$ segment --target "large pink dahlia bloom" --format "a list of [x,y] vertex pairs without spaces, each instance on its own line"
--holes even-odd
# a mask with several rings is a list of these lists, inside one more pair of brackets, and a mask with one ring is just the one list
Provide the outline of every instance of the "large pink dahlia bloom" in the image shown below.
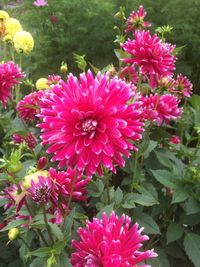
[[17,104],[17,110],[20,117],[21,118],[25,121],[29,121],[34,120],[37,118],[35,117],[38,112],[40,106],[41,98],[45,93],[44,91],[36,91],[38,92],[34,92],[27,95]]
[[[138,225],[136,222],[132,227],[130,217],[123,215],[119,218],[118,218],[113,211],[109,218],[105,213],[102,215],[102,219],[94,218],[92,222],[88,221],[86,223],[86,228],[79,228],[78,233],[80,237],[80,241],[73,240],[72,245],[75,251],[71,256],[71,262],[73,267],[126,267],[131,266],[137,267],[139,262],[140,263],[150,258],[158,256],[153,250],[141,252],[139,250],[142,246],[142,242],[149,239],[147,235],[141,235],[142,229],[138,229]],[[147,267],[148,265],[143,264],[139,267]]]
[[11,61],[4,63],[0,63],[0,100],[2,103],[4,107],[5,107],[8,100],[11,96],[11,91],[13,88],[13,86],[20,83],[19,79],[24,78],[24,75],[19,67]]
[[56,85],[51,89],[46,97],[42,98],[43,104],[39,117],[44,121],[38,125],[42,130],[43,134],[41,136],[44,145],[48,144],[51,146],[47,149],[47,153],[54,153],[52,161],[59,160],[59,166],[62,167],[67,165],[73,168],[77,166],[80,172],[86,171],[86,175],[93,175],[96,171],[101,175],[103,166],[115,172],[114,163],[122,167],[125,163],[123,156],[127,157],[131,156],[129,150],[135,150],[136,148],[131,141],[140,140],[143,124],[140,120],[141,111],[137,110],[134,104],[128,104],[134,94],[131,85],[116,77],[109,79],[108,75],[104,75],[98,74],[96,78],[89,70],[86,74],[80,74],[80,80],[70,74],[66,83],[62,82],[60,85]]
[[154,88],[157,84],[157,80],[164,76],[168,76],[172,75],[175,69],[175,65],[176,57],[172,53],[175,47],[176,46],[166,43],[162,42],[156,34],[152,36],[149,31],[141,31],[136,31],[134,34],[136,39],[128,39],[122,46],[123,49],[133,57],[131,58],[126,58],[121,60],[126,63],[130,63],[136,65],[140,67],[140,72],[148,78],[149,78],[151,87]]

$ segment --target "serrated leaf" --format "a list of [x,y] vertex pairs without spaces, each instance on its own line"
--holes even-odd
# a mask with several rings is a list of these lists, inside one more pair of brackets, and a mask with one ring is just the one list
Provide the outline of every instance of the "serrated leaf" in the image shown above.
[[194,214],[200,212],[200,203],[194,199],[193,198],[189,198],[185,203],[186,213],[187,215]]
[[102,181],[98,179],[97,181],[92,181],[94,180],[90,181],[90,182],[87,187],[89,194],[89,196],[96,197],[100,197],[102,194],[104,189],[104,185]]
[[169,171],[165,170],[151,170],[152,173],[156,180],[160,183],[166,187],[174,189],[176,188],[175,180],[171,173]]
[[134,202],[141,205],[146,206],[152,206],[158,204],[159,204],[158,200],[152,195],[150,191],[148,191],[143,188],[141,192],[141,194],[135,193],[134,196]]
[[147,148],[144,153],[144,158],[148,158],[150,153],[155,149],[158,143],[158,142],[151,140],[150,141]]
[[191,233],[187,233],[184,239],[184,245],[186,253],[190,260],[194,263],[195,267],[199,267],[200,265],[200,259],[199,255],[200,247],[200,236],[196,234]]
[[171,222],[168,227],[166,237],[167,235],[167,244],[168,244],[177,240],[182,236],[184,232],[181,226],[175,223]]
[[110,215],[113,210],[114,206],[114,203],[111,203],[111,204],[104,207],[97,213],[97,218],[101,218],[104,211],[107,215]]
[[51,230],[54,236],[60,241],[64,239],[65,237],[58,225],[56,224],[49,223]]
[[133,193],[127,193],[124,197],[124,204],[123,202],[122,207],[126,209],[130,209],[135,208],[134,195]]
[[123,198],[123,191],[118,187],[114,194],[114,200],[116,205],[118,205],[122,202]]
[[155,221],[150,215],[143,213],[138,216],[137,220],[140,226],[144,227],[144,232],[148,234],[160,234],[160,230],[159,227]]

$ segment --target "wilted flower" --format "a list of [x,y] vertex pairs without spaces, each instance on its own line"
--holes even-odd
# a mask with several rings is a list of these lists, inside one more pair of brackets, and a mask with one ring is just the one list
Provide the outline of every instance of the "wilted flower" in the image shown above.
[[146,28],[151,26],[151,23],[144,21],[145,16],[146,18],[147,13],[142,5],[141,5],[137,11],[133,11],[130,15],[126,22],[127,28],[126,27],[125,32],[132,32],[136,30]]
[[14,47],[18,53],[22,53],[29,54],[33,49],[34,45],[34,41],[32,35],[28,32],[24,31],[20,31],[16,33],[15,34],[13,38]]
[[14,142],[15,143],[19,143],[19,144],[23,142],[25,142],[30,149],[36,148],[35,147],[37,143],[35,137],[30,133],[28,133],[27,136],[23,136],[19,134],[13,134],[12,139]]
[[24,74],[22,73],[20,67],[19,69],[18,65],[14,64],[14,62],[10,61],[5,63],[0,63],[0,100],[2,103],[4,107],[5,107],[8,100],[11,96],[11,91],[13,88],[13,86],[20,83],[19,79],[24,78]]
[[41,78],[37,80],[36,83],[36,89],[39,90],[44,90],[49,89],[48,81],[49,80],[45,78]]
[[152,36],[150,35],[149,31],[137,31],[133,34],[135,35],[135,40],[128,39],[122,46],[124,50],[128,53],[132,55],[132,58],[125,58],[121,60],[126,63],[130,63],[136,65],[140,67],[140,72],[148,78],[149,78],[151,87],[154,88],[157,84],[157,80],[164,76],[168,76],[172,75],[175,69],[175,65],[176,57],[172,55],[173,49],[174,51],[175,46],[167,43],[163,43],[156,34]]
[[25,121],[31,121],[36,119],[36,114],[38,114],[39,106],[40,108],[41,97],[43,96],[44,92],[42,91],[37,91],[39,92],[34,92],[27,95],[17,104],[17,108],[16,108],[20,117],[21,118]]
[[19,21],[18,20],[13,18],[8,18],[10,19],[6,20],[5,25],[5,30],[6,34],[10,35],[13,38],[16,32],[22,31],[23,30],[21,25]]
[[180,142],[180,137],[178,135],[174,135],[169,138],[169,142],[175,144],[179,144]]
[[126,83],[118,78],[109,79],[107,75],[98,74],[95,79],[89,70],[87,73],[80,75],[80,81],[70,73],[66,83],[62,82],[58,85],[53,86],[51,90],[47,93],[46,97],[42,99],[44,107],[41,108],[39,117],[44,121],[38,125],[42,130],[43,134],[40,136],[43,140],[43,144],[48,144],[51,146],[47,149],[47,153],[53,153],[53,161],[58,160],[60,167],[68,165],[73,168],[76,166],[80,172],[86,171],[86,175],[93,175],[96,171],[101,175],[103,166],[115,172],[114,163],[124,167],[125,162],[122,156],[129,157],[130,153],[129,150],[137,150],[130,140],[135,141],[141,139],[142,125],[140,121],[140,112],[136,109],[134,104],[128,104],[134,94],[131,85]]
[[37,7],[43,7],[48,6],[48,2],[44,0],[37,0],[33,2],[33,5]]
[[131,66],[127,66],[121,69],[119,77],[121,78],[125,78],[128,82],[131,82],[135,84],[138,82],[138,74],[135,69],[134,65],[129,65]]
[[[102,219],[94,218],[92,222],[86,220],[86,228],[78,228],[78,233],[81,241],[72,240],[72,245],[75,251],[71,254],[71,262],[73,267],[86,267],[84,266],[93,267],[111,267],[132,266],[137,267],[139,263],[144,262],[142,261],[158,256],[153,250],[141,251],[138,250],[142,247],[142,242],[143,242],[149,239],[147,235],[141,235],[143,228],[138,229],[138,225],[136,222],[132,227],[130,217],[123,215],[119,218],[118,218],[113,211],[109,217],[103,212]],[[143,264],[143,267],[148,266]]]

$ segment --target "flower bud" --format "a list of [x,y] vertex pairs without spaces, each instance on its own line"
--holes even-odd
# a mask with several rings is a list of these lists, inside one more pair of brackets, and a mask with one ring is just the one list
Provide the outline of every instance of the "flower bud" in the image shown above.
[[20,233],[18,228],[13,228],[9,230],[8,235],[9,240],[12,241],[16,239],[19,235]]
[[44,169],[47,163],[47,158],[46,157],[42,157],[38,160],[37,164],[37,168],[40,170]]
[[60,71],[62,74],[66,74],[66,73],[68,69],[68,67],[66,63],[62,62],[60,69]]

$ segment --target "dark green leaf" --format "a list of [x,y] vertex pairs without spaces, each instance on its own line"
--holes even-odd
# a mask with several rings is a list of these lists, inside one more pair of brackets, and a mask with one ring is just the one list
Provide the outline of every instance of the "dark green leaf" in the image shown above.
[[144,232],[148,234],[160,234],[160,232],[159,227],[155,221],[150,215],[143,213],[138,216],[137,220],[140,226],[144,227]]
[[200,265],[200,259],[199,255],[200,247],[200,236],[192,233],[187,233],[184,240],[184,245],[186,253],[191,261],[194,263],[195,267],[199,267]]
[[177,240],[182,236],[184,232],[181,226],[175,223],[171,222],[168,227],[167,232],[167,244],[168,244]]

